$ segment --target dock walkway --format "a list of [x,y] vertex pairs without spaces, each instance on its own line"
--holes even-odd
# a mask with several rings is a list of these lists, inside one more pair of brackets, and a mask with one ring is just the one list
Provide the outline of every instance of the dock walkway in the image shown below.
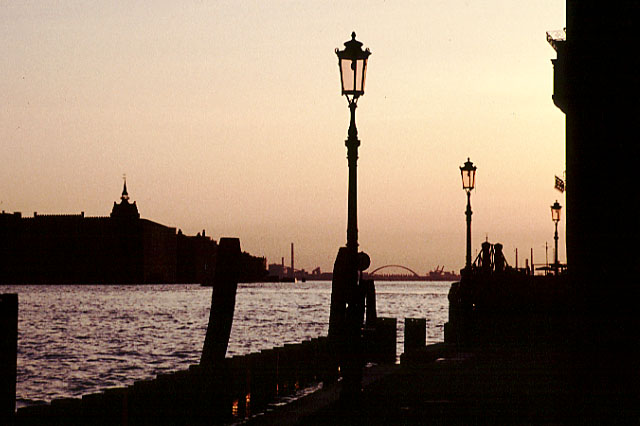
[[254,425],[283,424],[316,425],[495,425],[638,424],[638,412],[632,401],[633,395],[626,399],[624,395],[608,393],[605,389],[584,388],[581,382],[588,374],[582,375],[580,364],[575,362],[567,352],[544,347],[534,352],[521,348],[500,348],[467,353],[450,353],[445,357],[425,362],[418,361],[388,369],[375,380],[365,382],[361,401],[342,402],[334,388],[331,402],[326,396],[315,399],[312,395],[300,411],[293,405],[280,412],[269,413],[265,420],[255,419],[247,423]]

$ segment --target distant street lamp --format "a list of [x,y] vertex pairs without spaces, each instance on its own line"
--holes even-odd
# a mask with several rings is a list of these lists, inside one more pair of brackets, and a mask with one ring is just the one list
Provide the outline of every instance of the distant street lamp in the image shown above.
[[465,190],[467,195],[466,220],[467,222],[466,251],[466,258],[465,269],[469,270],[471,266],[471,220],[472,212],[470,202],[470,195],[475,186],[475,175],[477,167],[473,165],[469,158],[460,168],[462,179],[463,190]]
[[347,239],[347,248],[353,256],[357,255],[358,241],[357,216],[357,170],[358,148],[360,144],[357,133],[355,114],[358,98],[364,94],[367,62],[370,53],[369,49],[363,50],[362,43],[355,39],[356,35],[353,31],[351,40],[344,43],[345,48],[341,51],[336,48],[341,79],[342,94],[346,96],[351,114],[351,119],[346,142],[349,173],[348,200]]
[[554,267],[557,275],[559,265],[558,260],[558,224],[560,220],[561,211],[562,207],[557,200],[551,207],[552,220],[555,225],[555,232],[554,236],[555,244]]

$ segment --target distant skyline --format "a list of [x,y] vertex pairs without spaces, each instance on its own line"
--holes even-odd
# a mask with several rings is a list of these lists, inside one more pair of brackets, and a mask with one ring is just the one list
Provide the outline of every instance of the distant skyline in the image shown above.
[[[243,250],[277,263],[290,260],[290,242],[295,243],[297,268],[331,270],[338,248],[346,243],[347,168],[345,142],[349,117],[346,100],[341,96],[335,48],[341,48],[352,32],[371,50],[365,94],[359,102],[359,244],[372,258],[372,267],[400,263],[422,274],[442,264],[448,271],[464,266],[466,197],[461,187],[459,168],[469,156],[478,168],[472,199],[474,252],[484,240],[503,243],[508,262],[513,265],[517,247],[521,266],[533,247],[537,264],[545,261],[545,241],[553,260],[553,229],[550,206],[556,199],[565,207],[564,196],[553,189],[553,178],[565,170],[564,115],[552,104],[554,51],[545,41],[545,32],[565,27],[565,1],[511,2],[506,0],[470,1],[331,2],[257,1],[132,1],[125,5],[94,1],[18,2],[0,0],[0,160],[0,209],[7,211],[107,215],[122,191],[122,174],[126,174],[130,197],[137,202],[141,216],[193,235],[203,229],[213,238],[238,236]],[[559,227],[561,262],[564,258],[564,209]]]

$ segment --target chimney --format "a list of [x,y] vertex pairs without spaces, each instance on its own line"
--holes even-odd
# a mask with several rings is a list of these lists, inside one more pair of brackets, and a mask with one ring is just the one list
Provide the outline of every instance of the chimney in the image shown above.
[[294,243],[291,243],[291,267],[292,277],[295,277],[294,258]]

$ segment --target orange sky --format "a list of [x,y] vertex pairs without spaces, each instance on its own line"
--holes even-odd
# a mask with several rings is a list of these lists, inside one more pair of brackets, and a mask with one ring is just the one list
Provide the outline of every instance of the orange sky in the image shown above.
[[[545,242],[553,246],[553,227],[549,206],[557,199],[564,205],[563,195],[553,190],[553,176],[564,171],[564,116],[551,101],[554,52],[545,39],[545,31],[564,27],[564,0],[521,2],[492,0],[320,2],[275,1],[132,1],[125,5],[99,1],[0,2],[0,183],[0,208],[7,211],[107,215],[121,190],[121,174],[127,173],[129,192],[144,217],[194,234],[204,228],[211,237],[240,236],[243,249],[277,263],[283,255],[289,263],[289,243],[296,243],[296,267],[331,269],[337,249],[346,242],[347,167],[345,142],[349,117],[346,100],[340,96],[339,75],[334,49],[350,38],[351,30],[371,50],[365,95],[359,102],[357,121],[361,145],[359,153],[359,243],[372,257],[372,267],[399,263],[423,273],[441,264],[449,271],[464,266],[465,204],[458,167],[469,157],[478,166],[476,191],[472,194],[474,251],[484,239],[503,243],[510,264],[518,247],[521,265],[533,247],[537,263],[545,260]],[[560,222],[561,244],[565,225]]]

